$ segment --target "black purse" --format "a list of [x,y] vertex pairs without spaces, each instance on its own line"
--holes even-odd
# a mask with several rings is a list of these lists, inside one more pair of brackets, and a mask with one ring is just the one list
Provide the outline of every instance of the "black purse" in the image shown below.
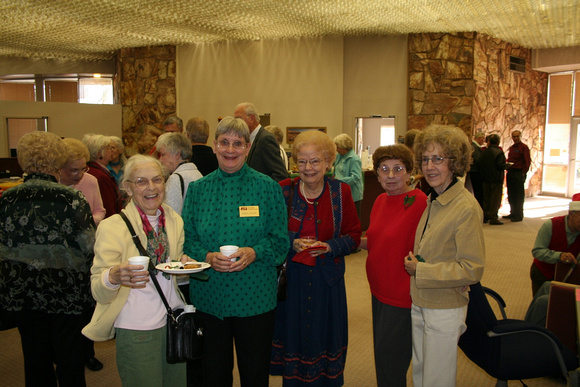
[[[173,364],[202,358],[204,355],[204,337],[205,321],[203,317],[196,313],[195,307],[191,305],[187,305],[185,310],[180,309],[172,310],[167,301],[161,289],[155,274],[155,268],[150,259],[148,267],[149,274],[160,296],[167,311],[166,359],[169,364]],[[148,256],[130,222],[122,211],[120,215],[126,223],[135,244],[141,255]]]

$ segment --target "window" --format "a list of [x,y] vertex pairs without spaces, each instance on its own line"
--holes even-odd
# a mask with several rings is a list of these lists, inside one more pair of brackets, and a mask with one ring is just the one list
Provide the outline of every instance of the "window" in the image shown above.
[[79,103],[104,104],[113,104],[113,93],[112,78],[104,78],[79,78]]
[[[50,102],[66,102],[92,104],[113,104],[113,86],[112,75],[108,74],[104,75],[97,74],[89,76],[83,74],[61,75],[63,76],[53,75],[49,76],[26,74],[0,77],[0,100],[21,101],[32,101],[43,102],[39,98],[43,98],[43,101]],[[40,90],[40,95],[35,91]]]

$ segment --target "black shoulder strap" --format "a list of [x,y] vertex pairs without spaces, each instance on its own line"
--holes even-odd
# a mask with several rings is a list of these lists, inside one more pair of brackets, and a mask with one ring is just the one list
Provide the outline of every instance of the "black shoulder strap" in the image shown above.
[[[169,315],[173,316],[173,312],[166,299],[161,289],[155,274],[155,268],[152,263],[150,258],[148,268],[149,274],[154,285],[158,292]],[[132,225],[127,217],[124,212],[120,212],[119,214],[126,224],[129,230],[134,243],[142,256],[149,256],[144,248],[141,243]]]
[[184,181],[183,177],[178,173],[174,173],[179,176],[181,186],[182,198],[185,196]]

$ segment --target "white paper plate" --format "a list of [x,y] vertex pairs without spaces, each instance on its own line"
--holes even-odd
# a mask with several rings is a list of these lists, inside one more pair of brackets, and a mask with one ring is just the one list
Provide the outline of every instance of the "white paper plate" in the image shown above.
[[169,262],[171,263],[160,264],[156,265],[156,269],[157,269],[166,273],[173,274],[190,274],[199,272],[204,270],[210,267],[210,264],[206,262],[196,262],[201,265],[201,267],[192,269],[183,269],[183,264],[180,262]]

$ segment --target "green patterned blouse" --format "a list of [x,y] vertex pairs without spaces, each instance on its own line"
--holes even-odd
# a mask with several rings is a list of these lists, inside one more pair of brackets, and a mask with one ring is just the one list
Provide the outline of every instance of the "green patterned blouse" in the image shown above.
[[[190,183],[182,214],[185,232],[184,253],[199,261],[205,261],[206,253],[219,251],[221,245],[236,245],[242,247],[252,247],[256,252],[256,260],[240,272],[226,273],[217,272],[210,268],[206,272],[209,276],[209,281],[190,280],[190,296],[195,306],[202,311],[220,318],[231,317],[246,317],[261,314],[274,309],[276,305],[276,267],[284,261],[289,248],[287,229],[287,212],[280,186],[269,177],[253,170],[245,164],[240,170],[232,174],[228,174],[219,169],[201,179]],[[259,206],[259,216],[240,217],[240,206]]]

